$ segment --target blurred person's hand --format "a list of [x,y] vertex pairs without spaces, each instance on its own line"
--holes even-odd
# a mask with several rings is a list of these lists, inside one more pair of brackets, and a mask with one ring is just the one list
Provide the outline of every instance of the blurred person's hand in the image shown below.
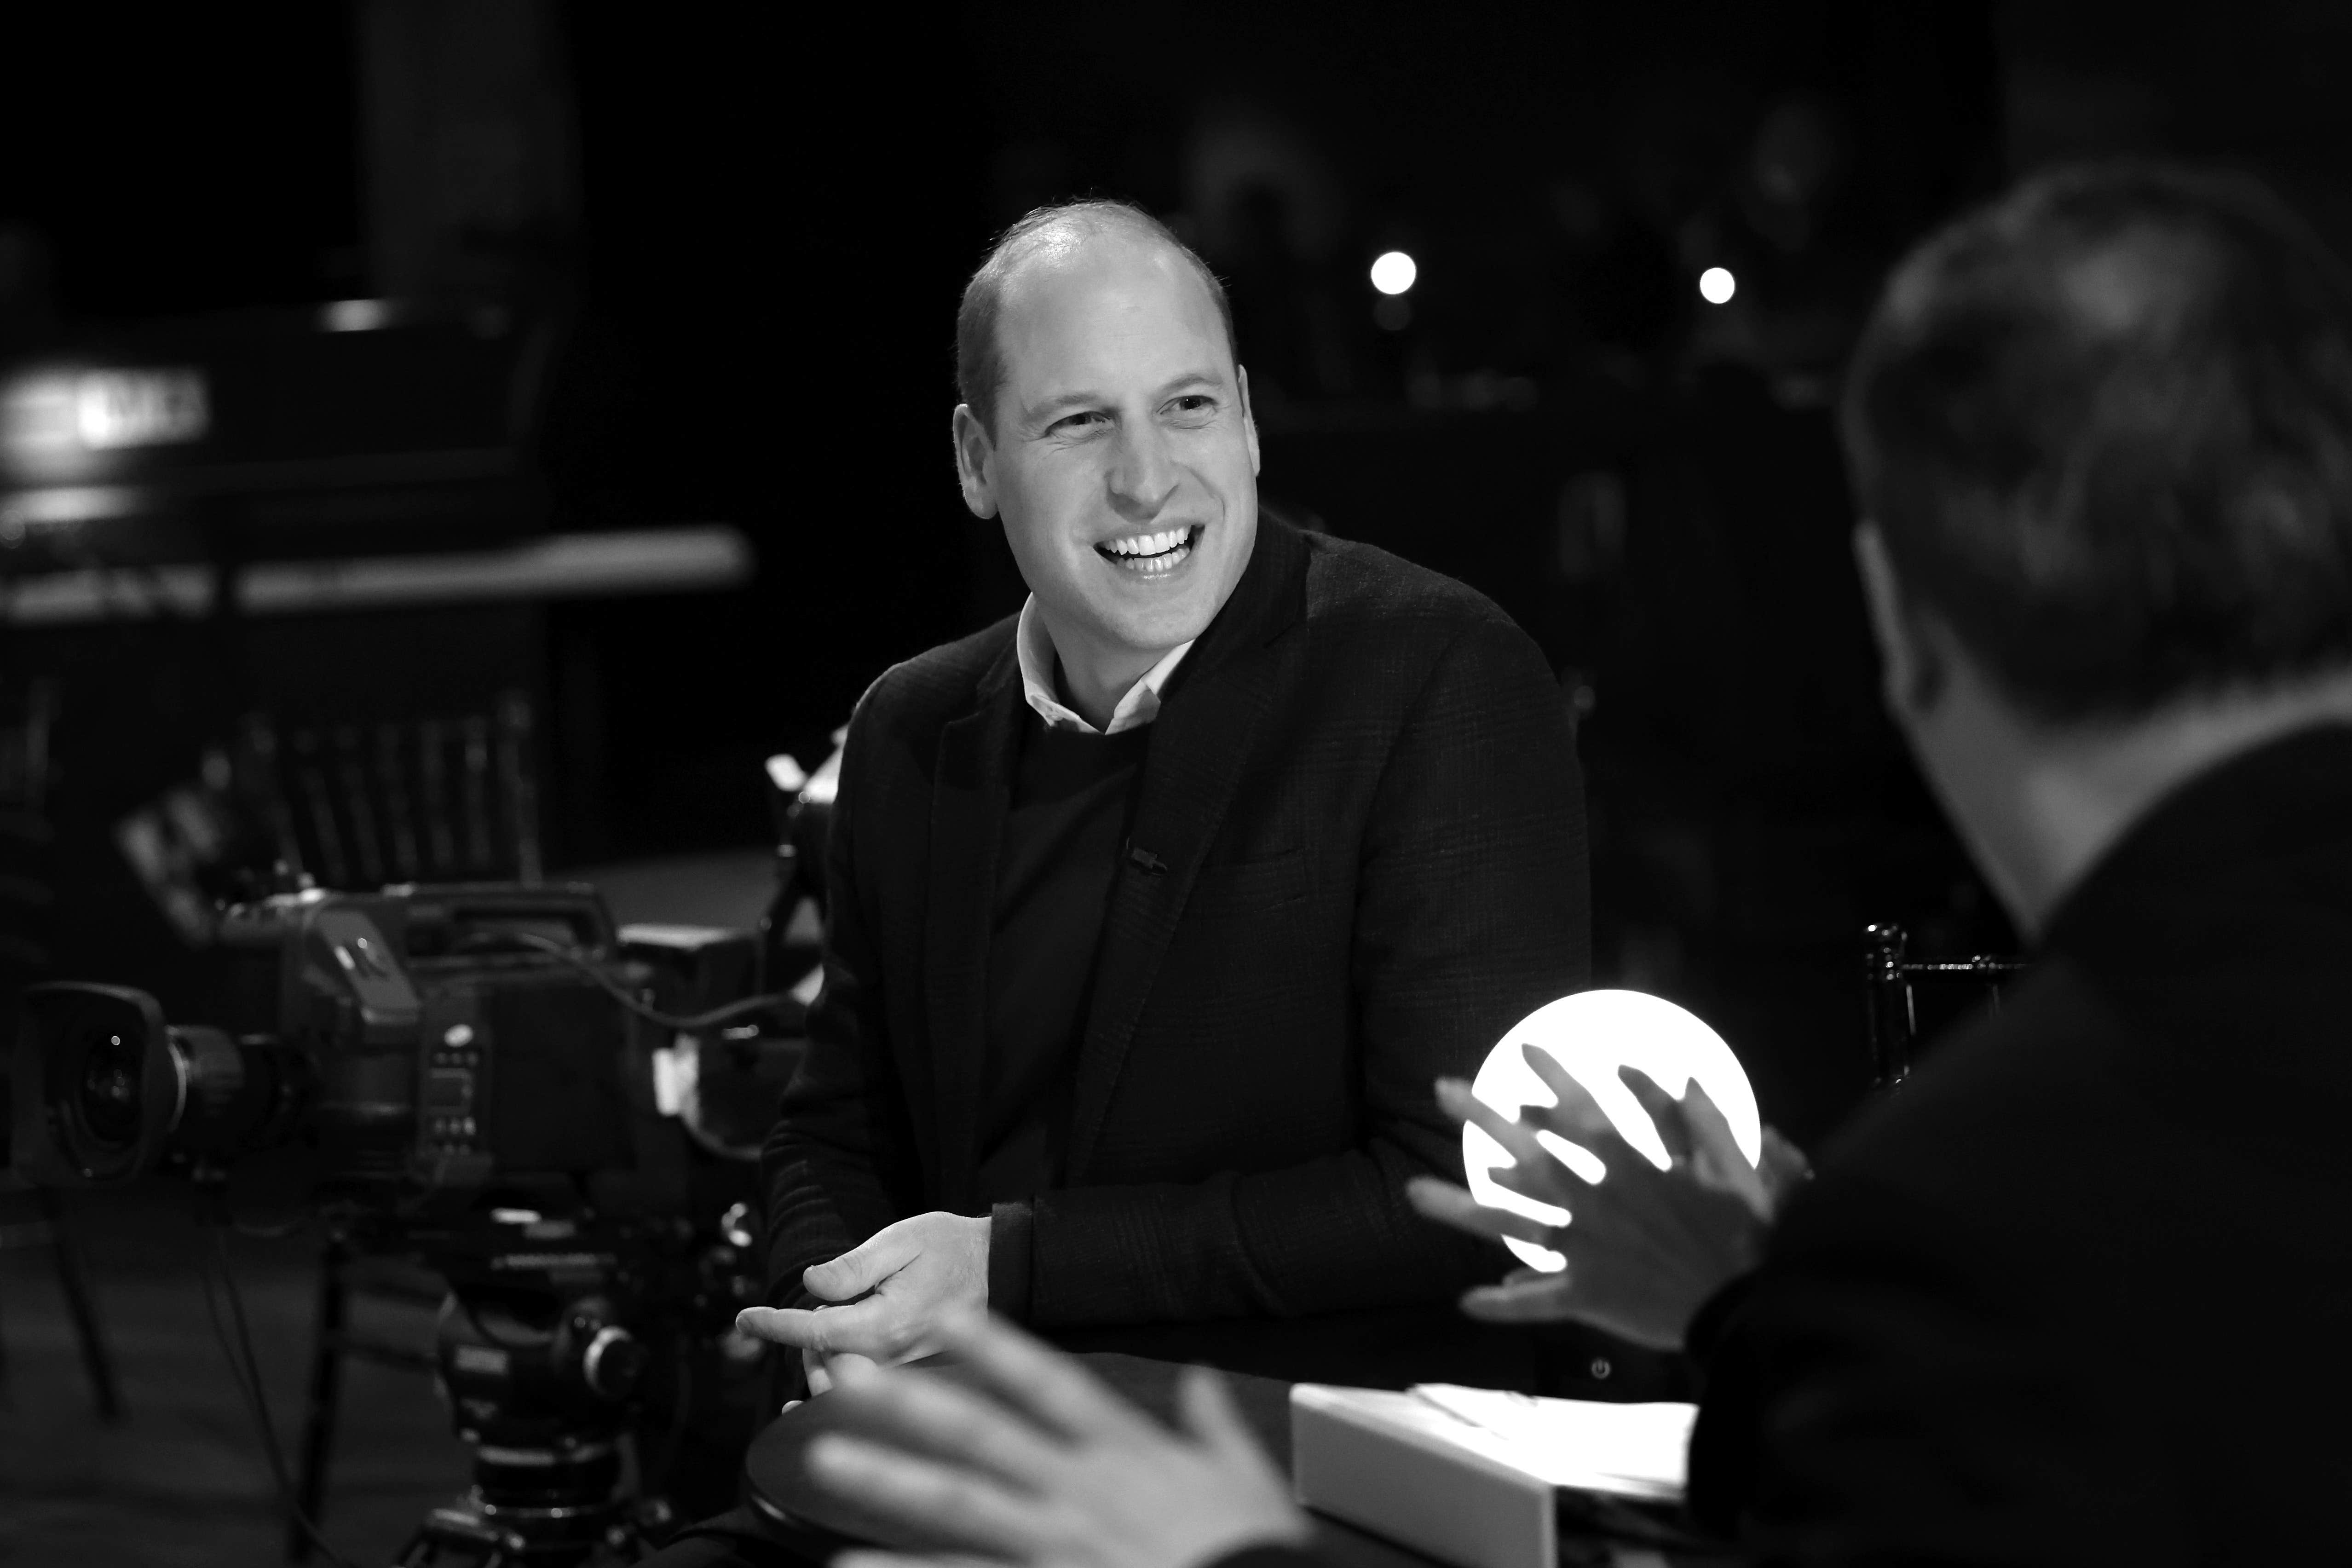
[[[1456,1121],[1475,1124],[1497,1140],[1515,1163],[1496,1172],[1497,1184],[1571,1214],[1571,1222],[1560,1226],[1481,1205],[1464,1188],[1426,1176],[1409,1183],[1408,1196],[1423,1216],[1490,1239],[1518,1238],[1567,1258],[1562,1271],[1523,1269],[1465,1295],[1461,1307],[1470,1316],[1503,1323],[1580,1320],[1644,1347],[1679,1349],[1691,1319],[1717,1288],[1756,1265],[1766,1233],[1790,1190],[1808,1173],[1803,1155],[1771,1129],[1764,1131],[1761,1160],[1752,1166],[1739,1151],[1727,1122],[1695,1079],[1679,1101],[1637,1068],[1621,1068],[1619,1076],[1651,1118],[1671,1159],[1663,1171],[1624,1141],[1590,1094],[1547,1052],[1523,1046],[1525,1058],[1559,1100],[1555,1107],[1525,1107],[1514,1121],[1476,1100],[1465,1081],[1440,1080],[1439,1103]],[[1588,1183],[1542,1143],[1543,1135],[1568,1140],[1592,1152],[1606,1168],[1602,1181]]]
[[812,1394],[826,1393],[845,1368],[868,1363],[892,1365],[936,1352],[941,1325],[952,1318],[984,1310],[987,1300],[991,1219],[934,1212],[895,1222],[848,1252],[803,1271],[803,1285],[824,1304],[815,1309],[747,1308],[737,1315],[740,1331],[800,1351]]
[[1200,1568],[1245,1546],[1304,1543],[1308,1527],[1281,1475],[1249,1434],[1221,1376],[1199,1366],[1183,1371],[1176,1429],[1166,1428],[1099,1382],[1077,1361],[980,1313],[942,1327],[939,1344],[978,1377],[978,1390],[921,1370],[844,1372],[830,1399],[860,1436],[830,1431],[809,1445],[808,1471],[819,1486],[929,1543],[936,1556],[857,1550],[835,1558],[835,1568],[900,1568],[987,1559],[1046,1568]]

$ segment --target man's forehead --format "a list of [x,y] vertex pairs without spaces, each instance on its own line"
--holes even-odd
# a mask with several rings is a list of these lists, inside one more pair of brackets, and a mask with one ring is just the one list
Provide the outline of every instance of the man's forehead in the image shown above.
[[1202,279],[1175,248],[1150,237],[1097,231],[1051,237],[1017,261],[1005,279],[1000,329],[1012,372],[1019,376],[1024,360],[1041,355],[1056,359],[1206,341],[1214,352],[1214,369],[1224,368],[1223,321]]

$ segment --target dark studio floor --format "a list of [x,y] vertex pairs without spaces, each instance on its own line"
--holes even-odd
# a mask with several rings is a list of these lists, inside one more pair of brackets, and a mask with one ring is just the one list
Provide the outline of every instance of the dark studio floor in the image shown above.
[[[94,1272],[98,1310],[119,1370],[126,1416],[118,1426],[99,1420],[47,1248],[0,1249],[0,1563],[11,1568],[257,1568],[280,1561],[283,1532],[269,1471],[209,1323],[196,1263],[211,1242],[194,1226],[184,1184],[161,1182],[133,1190],[71,1194],[68,1213]],[[425,1374],[353,1360],[345,1363],[343,1399],[322,1524],[337,1550],[364,1568],[388,1563],[429,1508],[463,1489],[467,1461]],[[316,1274],[316,1239],[235,1237],[232,1251],[273,1420],[289,1451],[299,1431]],[[583,876],[601,886],[619,920],[734,925],[755,920],[768,889],[769,855],[763,849],[647,863]],[[432,1309],[369,1299],[355,1305],[353,1329],[430,1347]]]

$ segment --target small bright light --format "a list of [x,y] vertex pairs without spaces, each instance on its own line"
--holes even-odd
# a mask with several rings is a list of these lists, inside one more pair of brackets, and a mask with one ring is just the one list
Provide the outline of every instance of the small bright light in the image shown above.
[[[1559,1063],[1590,1093],[1624,1141],[1663,1170],[1670,1163],[1665,1148],[1651,1120],[1616,1074],[1620,1065],[1635,1067],[1678,1098],[1696,1079],[1724,1115],[1739,1149],[1751,1164],[1761,1159],[1761,1121],[1751,1085],[1729,1047],[1704,1021],[1672,1003],[1631,990],[1592,990],[1559,999],[1538,1009],[1505,1034],[1486,1058],[1472,1085],[1475,1097],[1508,1118],[1525,1107],[1553,1105],[1557,1100],[1524,1059],[1520,1046],[1530,1043]],[[1568,1212],[1507,1189],[1496,1182],[1490,1171],[1514,1163],[1497,1141],[1474,1125],[1465,1125],[1463,1149],[1469,1190],[1481,1204],[1529,1215],[1553,1226],[1570,1222]],[[1606,1167],[1591,1152],[1549,1132],[1538,1131],[1537,1140],[1585,1180],[1600,1180]],[[1505,1245],[1530,1267],[1550,1273],[1566,1268],[1566,1258],[1548,1248],[1514,1239]]]
[[1728,302],[1736,294],[1737,283],[1733,274],[1727,268],[1714,267],[1704,270],[1698,280],[1698,288],[1703,299],[1712,304],[1720,305]]
[[338,332],[378,331],[391,324],[393,313],[391,304],[383,300],[359,299],[333,301],[326,304],[320,311],[320,322],[325,331]]
[[1401,251],[1389,251],[1379,256],[1371,264],[1370,279],[1374,288],[1383,295],[1402,296],[1412,288],[1417,279],[1417,266],[1412,256]]

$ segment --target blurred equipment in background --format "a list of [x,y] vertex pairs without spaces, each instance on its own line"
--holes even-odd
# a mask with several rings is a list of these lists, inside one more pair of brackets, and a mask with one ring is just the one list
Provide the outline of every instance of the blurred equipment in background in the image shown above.
[[803,1005],[813,1003],[822,973],[812,966],[819,954],[826,900],[825,858],[846,732],[845,725],[831,733],[833,750],[814,773],[806,773],[791,754],[778,753],[764,763],[776,840],[776,885],[761,925],[761,989],[787,986]]
[[[324,886],[352,891],[394,880],[538,879],[545,864],[601,831],[607,733],[597,694],[562,689],[551,667],[547,605],[558,599],[719,591],[751,579],[751,550],[738,530],[718,524],[551,533],[534,445],[543,384],[562,321],[488,305],[436,307],[363,298],[321,306],[80,330],[0,372],[0,615],[17,668],[56,682],[69,719],[58,736],[58,764],[78,782],[58,831],[79,863],[126,857],[135,874],[91,877],[64,889],[58,943],[72,964],[132,967],[180,1008],[210,1006],[194,969],[172,965],[201,939],[210,903],[263,890],[211,875],[279,861]],[[558,763],[574,784],[549,800],[536,784]],[[143,892],[164,917],[152,921],[129,906]]]
[[235,747],[207,750],[195,777],[175,785],[117,821],[116,844],[161,911],[190,947],[212,942],[220,908],[286,881],[350,892],[396,882],[511,881],[531,887],[543,879],[531,704],[520,691],[508,691],[488,711],[417,720],[352,721],[295,730],[282,741],[267,716],[248,715]]
[[[55,898],[50,854],[54,835],[47,816],[51,737],[57,695],[53,684],[37,680],[22,687],[0,687],[0,984],[13,1013],[16,996],[47,973],[50,961],[47,923]],[[119,1421],[122,1408],[113,1359],[99,1321],[88,1268],[60,1193],[24,1183],[11,1171],[0,1170],[0,1250],[39,1248],[47,1251],[72,1323],[75,1342],[102,1420]],[[5,1384],[6,1344],[0,1333],[0,1384]],[[10,1114],[5,1090],[0,1090],[0,1123]]]
[[389,300],[348,300],[307,311],[257,312],[84,333],[74,344],[0,368],[0,614],[20,626],[165,616],[265,616],[575,593],[640,593],[740,582],[749,548],[732,530],[612,531],[524,549],[543,535],[544,500],[529,452],[558,321],[520,322],[500,306],[442,313]]
[[[592,889],[467,884],[350,895],[307,889],[223,910],[215,935],[236,1005],[220,1025],[173,1026],[146,994],[106,985],[48,984],[28,992],[12,1076],[14,1170],[43,1187],[121,1184],[167,1163],[192,1175],[212,1224],[318,1215],[329,1231],[331,1264],[368,1256],[412,1259],[447,1283],[435,1357],[461,1436],[475,1447],[474,1488],[425,1520],[404,1558],[574,1563],[664,1532],[675,1518],[730,1500],[703,1495],[714,1473],[727,1482],[763,1402],[760,1347],[733,1333],[734,1311],[759,1297],[755,1142],[685,1123],[678,1089],[680,1055],[780,1088],[766,1058],[796,1058],[797,1004],[773,995],[712,996],[751,977],[751,932],[684,963],[675,943],[623,938]],[[299,1489],[263,1416],[256,1421],[288,1500],[319,1500],[337,1384],[317,1363]],[[322,1357],[341,1354],[339,1276],[331,1270],[321,1294]],[[224,1349],[249,1389],[253,1357],[223,1335]]]

